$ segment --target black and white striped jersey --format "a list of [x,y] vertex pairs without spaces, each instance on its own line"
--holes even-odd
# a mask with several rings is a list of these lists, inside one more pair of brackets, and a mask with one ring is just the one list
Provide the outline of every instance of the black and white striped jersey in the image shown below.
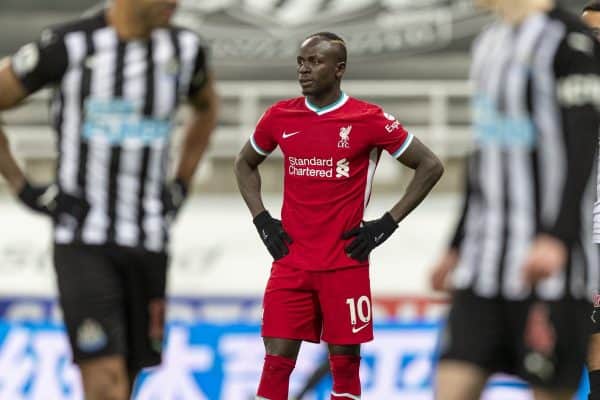
[[[600,64],[598,60],[598,46],[579,21],[568,13],[557,9],[533,15],[517,26],[497,22],[482,33],[474,44],[471,77],[474,86],[473,115],[476,144],[474,153],[468,160],[466,204],[451,246],[459,249],[459,263],[452,276],[455,289],[469,289],[481,296],[518,300],[534,295],[547,300],[567,298],[590,298],[598,283],[599,256],[592,242],[592,215],[595,179],[592,173],[598,140],[600,96]],[[541,233],[547,233],[563,241],[569,249],[568,264],[561,273],[544,280],[533,290],[524,283],[522,267],[534,236]]]
[[22,47],[12,58],[12,69],[28,92],[32,93],[46,86],[52,86],[51,119],[58,136],[57,182],[60,190],[85,199],[90,203],[90,211],[84,222],[65,217],[55,223],[55,239],[56,243],[113,244],[142,248],[152,251],[163,251],[169,238],[162,194],[167,173],[169,145],[176,109],[185,96],[192,96],[204,86],[207,73],[207,54],[202,42],[194,32],[174,27],[155,29],[147,40],[121,40],[113,26],[109,25],[103,11],[90,17],[44,31],[38,41]]

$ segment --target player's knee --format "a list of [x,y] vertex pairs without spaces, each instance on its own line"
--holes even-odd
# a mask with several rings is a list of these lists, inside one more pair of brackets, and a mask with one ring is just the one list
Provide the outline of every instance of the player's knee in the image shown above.
[[266,352],[269,355],[277,356],[286,358],[296,360],[299,352],[301,341],[295,340],[284,339],[274,338],[265,338],[264,341]]
[[338,399],[346,397],[350,399],[358,398],[361,393],[360,379],[359,375],[360,363],[360,356],[354,355],[330,355],[330,365],[333,382],[333,391],[332,398]]
[[478,400],[488,378],[488,374],[478,367],[469,363],[457,361],[442,360],[437,369],[435,388],[435,400]]
[[127,400],[129,397],[129,387],[126,369],[124,367],[124,362],[117,358],[106,358],[98,360],[90,361],[81,364],[81,370],[85,396],[86,400]]
[[257,393],[258,399],[279,400],[287,400],[289,393],[289,378],[295,366],[295,359],[272,355],[267,354],[265,358],[261,379]]

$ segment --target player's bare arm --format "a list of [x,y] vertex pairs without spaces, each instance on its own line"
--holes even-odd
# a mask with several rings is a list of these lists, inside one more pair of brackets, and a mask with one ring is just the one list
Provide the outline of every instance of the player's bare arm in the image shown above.
[[[7,182],[12,192],[28,207],[32,210],[47,215],[52,216],[56,214],[58,205],[58,192],[51,187],[46,185],[39,186],[30,184],[27,180],[22,170],[17,163],[12,153],[8,139],[1,125],[0,128],[0,173]],[[19,105],[29,94],[15,75],[13,71],[8,58],[0,61],[0,103],[0,111],[9,110]],[[62,195],[61,203],[70,205],[74,204],[73,198],[66,194]],[[79,207],[82,214],[87,212],[87,205]]]
[[267,157],[261,155],[256,152],[248,141],[241,150],[235,161],[234,170],[239,190],[243,198],[251,213],[253,218],[265,210],[264,204],[262,200],[261,191],[261,178],[258,167]]
[[396,229],[399,223],[415,208],[419,205],[442,176],[444,169],[440,160],[423,144],[414,137],[409,147],[398,159],[403,164],[414,170],[415,172],[402,198],[393,206],[391,210],[382,217],[376,220],[363,222],[362,226],[344,233],[342,239],[346,240],[354,238],[345,248],[346,253],[352,258],[361,261],[366,261],[371,251],[390,237]]
[[235,161],[234,169],[239,190],[253,217],[253,221],[259,233],[261,239],[274,259],[280,259],[289,253],[288,244],[292,243],[290,236],[284,231],[280,220],[274,219],[266,209],[262,200],[261,191],[261,178],[258,167],[266,157],[259,154],[255,151],[249,141],[248,141],[242,149]]
[[218,97],[212,76],[210,73],[204,86],[190,101],[192,108],[192,114],[184,135],[180,160],[176,172],[177,179],[181,179],[187,186],[191,182],[198,165],[209,144],[210,136],[215,127],[217,122],[218,106]]
[[401,222],[404,218],[422,202],[442,176],[444,171],[444,167],[438,157],[426,146],[416,138],[414,138],[407,150],[398,160],[404,165],[414,170],[414,174],[404,194],[400,200],[389,212],[397,223]]
[[[14,74],[10,65],[8,58],[0,61],[0,94],[0,111],[11,109],[17,105],[27,97],[27,92],[20,82]],[[19,193],[25,182],[25,178],[20,168],[16,162],[10,148],[8,140],[1,126],[0,127],[0,173],[6,180],[14,193]]]

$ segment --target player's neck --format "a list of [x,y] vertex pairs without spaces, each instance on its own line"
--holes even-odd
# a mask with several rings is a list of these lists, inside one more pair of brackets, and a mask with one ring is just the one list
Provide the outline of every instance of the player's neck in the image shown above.
[[334,90],[328,93],[318,96],[307,96],[307,99],[310,104],[318,108],[323,108],[328,106],[338,101],[342,95],[341,89],[339,87]]
[[533,14],[540,12],[545,12],[551,10],[555,5],[555,0],[513,0],[513,3],[507,2],[503,3],[504,5],[499,6],[499,13],[503,19],[512,24],[518,24]]
[[135,8],[128,2],[123,2],[115,1],[107,11],[107,19],[110,25],[114,27],[116,30],[120,39],[126,40],[137,39],[144,39],[150,37],[151,30],[137,14]]

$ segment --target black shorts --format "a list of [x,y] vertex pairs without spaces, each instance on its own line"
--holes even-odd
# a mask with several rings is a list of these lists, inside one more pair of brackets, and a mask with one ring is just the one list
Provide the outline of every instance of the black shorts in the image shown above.
[[155,253],[142,250],[117,246],[54,245],[54,263],[56,272],[60,301],[75,363],[109,355],[123,355],[126,359],[129,371],[159,364],[161,360],[161,349],[164,321],[167,257],[166,253]]
[[466,291],[455,292],[446,327],[440,339],[440,352],[442,360],[455,360],[469,362],[491,373],[502,372],[518,376],[537,387],[549,389],[575,389],[579,386],[586,357],[587,345],[590,329],[590,303],[582,300],[563,300],[555,302],[513,301],[483,298]]

